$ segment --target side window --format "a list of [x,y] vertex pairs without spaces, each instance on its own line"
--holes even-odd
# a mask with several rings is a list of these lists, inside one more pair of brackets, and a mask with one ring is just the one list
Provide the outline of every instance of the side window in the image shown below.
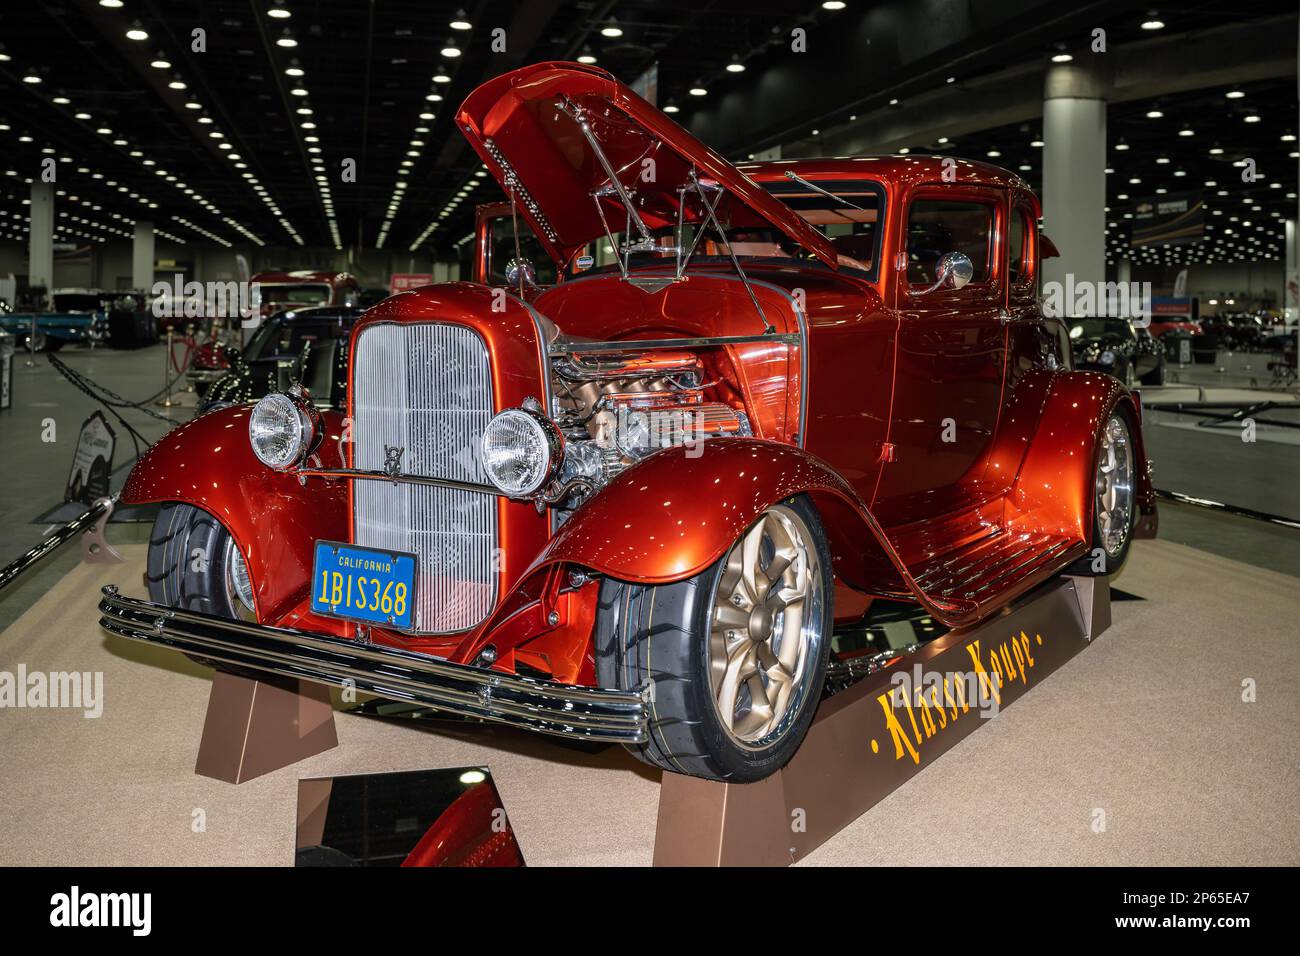
[[917,199],[910,207],[907,229],[908,282],[917,285],[933,285],[938,259],[947,252],[957,251],[968,255],[973,265],[972,283],[987,282],[990,275],[990,262],[995,218],[993,205],[974,201],[956,201],[932,199]]
[[1027,208],[1019,205],[1012,214],[1009,237],[1009,280],[1013,287],[1027,285],[1033,281],[1036,252],[1035,245],[1036,225]]

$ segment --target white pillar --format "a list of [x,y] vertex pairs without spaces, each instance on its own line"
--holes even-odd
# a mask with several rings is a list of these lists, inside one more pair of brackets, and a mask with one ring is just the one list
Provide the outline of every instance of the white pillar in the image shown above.
[[1123,285],[1128,285],[1131,281],[1131,261],[1127,259],[1121,259],[1117,261],[1117,283]]
[[54,184],[34,181],[31,188],[29,215],[29,256],[28,279],[29,287],[43,286],[48,292],[53,289],[53,246],[54,208]]
[[1084,53],[1090,63],[1051,65],[1047,71],[1044,96],[1043,229],[1060,251],[1060,257],[1044,261],[1043,280],[1063,283],[1068,290],[1067,274],[1076,284],[1105,282],[1106,128],[1106,102],[1103,97],[1104,87],[1092,63],[1100,58]]
[[146,290],[150,289],[154,283],[155,243],[154,225],[150,221],[137,221],[134,226],[132,253],[132,286],[137,289]]

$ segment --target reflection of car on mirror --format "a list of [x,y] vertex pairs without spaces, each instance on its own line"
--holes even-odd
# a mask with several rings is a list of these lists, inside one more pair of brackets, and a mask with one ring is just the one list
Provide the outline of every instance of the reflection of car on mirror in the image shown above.
[[[765,778],[791,758],[814,717],[835,625],[860,621],[875,597],[912,601],[949,627],[977,623],[1067,568],[1109,574],[1125,561],[1133,537],[1155,532],[1155,508],[1135,397],[1114,377],[1068,369],[1066,329],[1041,314],[1036,297],[1041,251],[1038,199],[1014,173],[972,161],[953,184],[939,157],[866,157],[731,165],[603,71],[573,64],[540,64],[494,78],[469,95],[455,121],[502,187],[540,260],[527,296],[492,263],[529,257],[508,231],[481,265],[483,282],[452,282],[401,293],[370,309],[351,331],[346,408],[318,410],[296,389],[204,416],[165,437],[132,471],[123,499],[163,504],[150,551],[151,602],[106,595],[105,626],[216,661],[402,696],[454,712],[587,739],[617,741],[662,769],[737,782]],[[187,557],[196,546],[213,556],[200,575]],[[657,161],[653,181],[638,177],[643,156]]]

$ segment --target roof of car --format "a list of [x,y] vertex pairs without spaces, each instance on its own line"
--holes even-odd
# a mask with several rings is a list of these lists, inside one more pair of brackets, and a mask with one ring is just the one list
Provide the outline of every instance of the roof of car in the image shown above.
[[312,282],[316,283],[341,281],[351,278],[350,274],[345,272],[338,273],[329,271],[295,270],[293,271],[266,271],[257,273],[252,276],[252,280],[261,283],[303,283]]
[[760,181],[781,178],[787,170],[803,177],[843,176],[848,177],[864,176],[902,185],[929,181],[989,185],[1029,190],[1028,184],[1013,172],[985,162],[938,155],[867,155],[869,156],[770,160],[738,164],[738,168],[751,178]]

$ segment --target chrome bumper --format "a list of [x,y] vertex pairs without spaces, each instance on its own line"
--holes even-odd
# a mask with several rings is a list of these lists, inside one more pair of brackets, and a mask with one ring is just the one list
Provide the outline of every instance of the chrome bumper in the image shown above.
[[389,699],[414,702],[464,716],[506,723],[540,732],[594,741],[633,743],[646,741],[647,701],[637,692],[592,688],[506,674],[398,649],[290,629],[247,623],[169,607],[122,596],[114,584],[103,587],[100,625],[111,633],[229,664],[334,686],[350,681],[357,690]]

